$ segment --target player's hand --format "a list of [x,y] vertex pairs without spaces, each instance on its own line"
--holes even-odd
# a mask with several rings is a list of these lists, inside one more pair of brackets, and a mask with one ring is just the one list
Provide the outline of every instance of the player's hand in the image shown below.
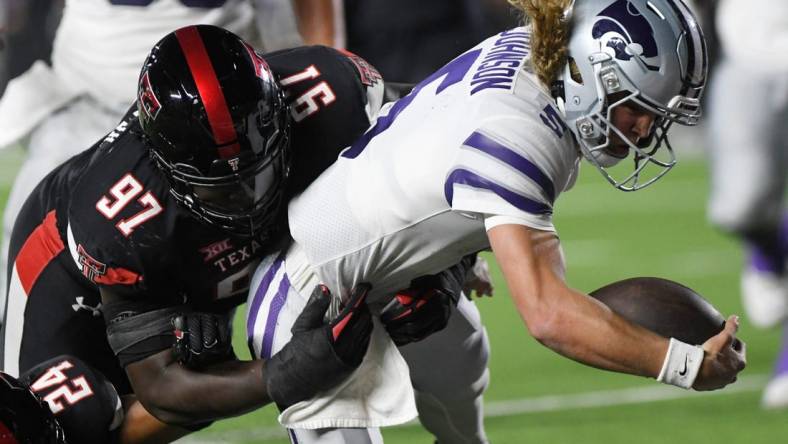
[[383,309],[380,314],[381,320],[390,336],[397,346],[419,341],[446,327],[453,308],[461,296],[462,287],[466,280],[467,275],[475,260],[475,255],[469,255],[456,265],[436,275],[423,276],[412,281],[408,289],[400,290]]
[[229,314],[224,314],[193,312],[184,312],[172,317],[173,332],[175,339],[173,346],[173,354],[176,360],[189,367],[196,368],[233,358],[231,320]]
[[720,333],[707,340],[703,345],[705,356],[698,375],[693,385],[693,389],[701,391],[718,389],[736,381],[738,373],[746,367],[746,345],[735,336],[739,326],[738,316],[730,316],[727,320],[723,329]]
[[474,291],[477,297],[489,296],[493,296],[493,287],[488,264],[484,258],[477,256],[475,262],[467,274],[463,289],[464,294],[469,297],[470,297]]
[[381,320],[394,343],[398,346],[405,345],[412,342],[417,342],[446,327],[451,314],[451,309],[454,303],[451,297],[440,288],[413,288],[399,291],[381,312]]
[[327,287],[320,285],[316,287],[306,305],[291,329],[293,335],[289,343],[267,361],[265,367],[264,379],[270,397],[282,409],[296,403],[313,397],[320,392],[332,388],[347,378],[361,363],[368,347],[373,326],[371,316],[365,301],[370,288],[369,284],[362,283],[353,289],[345,305],[337,316],[328,322],[323,320],[330,303],[331,296]]

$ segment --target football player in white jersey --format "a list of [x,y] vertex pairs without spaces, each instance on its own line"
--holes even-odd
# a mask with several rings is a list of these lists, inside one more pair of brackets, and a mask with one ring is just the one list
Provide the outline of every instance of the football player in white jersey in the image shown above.
[[[223,27],[252,42],[269,30],[256,27],[256,19],[263,23],[275,0],[66,0],[53,45],[51,66],[39,60],[25,73],[10,82],[0,101],[0,149],[20,142],[27,147],[27,157],[17,175],[4,211],[2,245],[0,252],[0,286],[3,303],[5,298],[5,273],[10,233],[21,205],[40,180],[55,167],[100,138],[122,118],[135,94],[140,67],[151,47],[162,37],[173,30],[188,25],[200,23]],[[300,13],[300,27],[305,43],[333,46],[335,39],[332,0],[309,1],[293,0],[295,12]],[[289,30],[296,36],[286,40],[279,38],[277,44],[299,45],[297,31]],[[287,17],[280,13],[279,23],[288,22]],[[282,48],[262,44],[269,51]],[[0,318],[5,304],[0,302]],[[282,33],[287,33],[287,27],[280,26]]]
[[[683,0],[595,0],[557,1],[511,0],[530,17],[529,25],[497,34],[461,55],[416,86],[410,94],[384,109],[376,123],[288,207],[293,243],[287,252],[263,260],[253,279],[248,306],[247,332],[251,349],[264,358],[288,342],[293,318],[302,309],[312,284],[322,281],[344,299],[353,285],[365,281],[372,284],[368,304],[385,319],[388,300],[415,277],[445,269],[467,254],[491,247],[503,272],[516,307],[532,337],[558,353],[591,366],[647,377],[688,389],[715,390],[733,382],[745,363],[744,347],[732,348],[739,319],[731,315],[722,331],[700,347],[665,338],[625,321],[585,294],[566,286],[563,254],[552,219],[554,201],[574,184],[581,158],[586,158],[617,188],[631,192],[653,183],[676,163],[666,135],[671,124],[695,125],[700,115],[699,99],[706,81],[706,47],[700,28]],[[421,423],[443,443],[486,443],[482,420],[482,395],[487,382],[487,342],[475,306],[462,297],[446,329],[418,342],[395,348],[383,328],[376,327],[364,363],[345,384],[314,399],[287,407],[279,419],[297,443],[381,442],[378,427],[409,420],[418,412]],[[627,157],[635,169],[620,176],[614,166]]]
[[[724,0],[719,3],[716,17],[722,52],[722,56],[710,86],[710,123],[707,143],[711,164],[712,193],[709,202],[709,217],[711,222],[744,241],[749,257],[741,276],[741,288],[745,313],[754,326],[766,328],[782,325],[788,336],[788,215],[784,202],[788,163],[788,130],[784,123],[788,117],[788,23],[788,2]],[[765,389],[762,401],[765,408],[788,407],[788,337],[786,335],[775,368],[775,376]]]

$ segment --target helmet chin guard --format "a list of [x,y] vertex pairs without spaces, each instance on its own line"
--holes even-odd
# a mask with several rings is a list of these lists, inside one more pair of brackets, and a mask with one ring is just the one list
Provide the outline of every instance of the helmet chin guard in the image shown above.
[[[558,94],[556,100],[586,159],[595,166],[614,187],[624,191],[635,191],[653,183],[669,171],[676,163],[676,157],[667,137],[672,123],[690,126],[696,125],[701,115],[700,98],[706,81],[707,59],[705,40],[695,18],[682,0],[577,0],[570,14],[572,33],[569,44],[569,60],[558,81],[563,94]],[[656,118],[648,137],[633,143],[613,124],[612,116],[615,109],[624,104],[644,110]],[[619,140],[629,147],[627,156],[616,155],[610,148],[612,140]],[[624,168],[622,160],[630,155],[634,162],[633,168]]]

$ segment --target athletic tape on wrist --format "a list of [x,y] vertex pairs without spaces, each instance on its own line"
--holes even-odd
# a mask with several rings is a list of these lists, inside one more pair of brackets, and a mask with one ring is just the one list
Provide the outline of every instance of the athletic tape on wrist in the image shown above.
[[702,347],[688,344],[675,339],[671,337],[668,351],[659,374],[657,381],[687,389],[691,388],[699,372],[704,356],[704,351]]

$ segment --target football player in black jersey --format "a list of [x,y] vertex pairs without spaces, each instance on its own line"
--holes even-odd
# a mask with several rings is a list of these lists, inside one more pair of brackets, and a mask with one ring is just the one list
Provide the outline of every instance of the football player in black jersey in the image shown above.
[[[12,442],[25,443],[107,443],[115,441],[123,418],[121,401],[113,385],[102,375],[74,356],[58,356],[29,369],[17,379],[0,371],[0,443]],[[11,435],[13,440],[4,440],[3,433]]]
[[[354,302],[332,321],[322,321],[329,300],[326,288],[316,288],[311,313],[299,319],[300,343],[271,361],[235,361],[231,349],[217,344],[230,324],[234,307],[245,300],[250,277],[261,255],[287,239],[281,204],[312,181],[369,125],[370,116],[382,103],[382,81],[374,68],[359,58],[324,47],[303,47],[260,56],[237,36],[219,28],[200,25],[183,28],[168,35],[154,47],[141,72],[138,99],[117,127],[97,144],[58,167],[40,183],[25,204],[12,232],[6,317],[3,326],[3,370],[15,376],[59,355],[72,355],[106,377],[124,400],[135,398],[160,421],[181,427],[164,429],[152,439],[170,440],[215,419],[244,413],[272,401],[284,406],[309,397],[348,376],[364,355],[372,326],[361,287]],[[194,369],[181,364],[173,352],[173,319],[180,319],[176,335],[192,334],[205,361],[219,361]],[[142,407],[135,401],[127,405],[127,415]],[[298,379],[320,374],[307,384]]]

